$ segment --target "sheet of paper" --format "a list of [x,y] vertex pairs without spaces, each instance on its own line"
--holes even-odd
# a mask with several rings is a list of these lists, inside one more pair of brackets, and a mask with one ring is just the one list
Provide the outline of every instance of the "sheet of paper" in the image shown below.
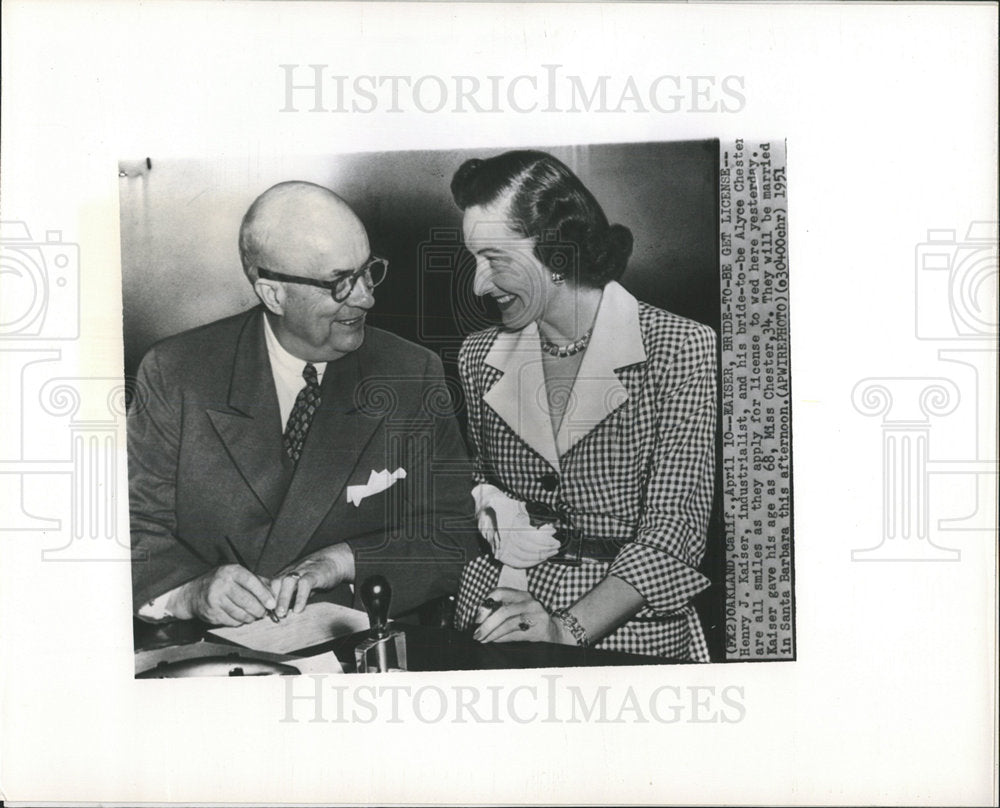
[[340,605],[321,602],[309,604],[300,614],[290,613],[278,623],[265,618],[244,626],[219,628],[210,631],[209,635],[255,650],[276,653],[287,653],[316,645],[347,634],[367,629],[370,624],[366,613]]
[[328,651],[315,655],[298,659],[292,658],[287,662],[298,669],[302,675],[323,674],[339,674],[344,672],[340,662],[332,651]]

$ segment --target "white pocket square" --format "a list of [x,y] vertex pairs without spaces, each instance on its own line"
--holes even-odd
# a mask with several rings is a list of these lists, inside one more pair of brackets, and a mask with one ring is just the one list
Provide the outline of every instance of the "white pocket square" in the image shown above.
[[363,485],[347,486],[347,497],[348,501],[358,507],[363,499],[369,496],[383,492],[401,479],[407,476],[405,469],[401,467],[390,473],[386,468],[380,472],[372,470],[367,483]]

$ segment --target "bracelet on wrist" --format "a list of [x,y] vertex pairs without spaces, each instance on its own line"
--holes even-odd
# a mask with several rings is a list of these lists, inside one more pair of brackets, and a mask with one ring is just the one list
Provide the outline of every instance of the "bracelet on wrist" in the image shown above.
[[558,620],[573,636],[578,646],[587,647],[591,645],[591,642],[584,627],[572,613],[565,608],[552,611],[552,616]]

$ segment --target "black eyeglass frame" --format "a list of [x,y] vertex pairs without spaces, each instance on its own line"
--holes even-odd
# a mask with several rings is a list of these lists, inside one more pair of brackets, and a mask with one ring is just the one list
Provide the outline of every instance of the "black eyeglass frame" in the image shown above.
[[[375,288],[383,282],[387,275],[389,263],[387,259],[373,255],[361,267],[355,270],[347,270],[337,271],[334,278],[330,280],[321,280],[277,272],[263,267],[256,267],[259,277],[269,280],[294,283],[312,286],[329,291],[334,302],[341,303],[349,298],[357,282],[362,277],[366,275],[371,288]],[[345,281],[349,281],[345,292],[338,296],[336,289]],[[377,265],[382,265],[381,273],[377,280],[372,272],[372,268]]]

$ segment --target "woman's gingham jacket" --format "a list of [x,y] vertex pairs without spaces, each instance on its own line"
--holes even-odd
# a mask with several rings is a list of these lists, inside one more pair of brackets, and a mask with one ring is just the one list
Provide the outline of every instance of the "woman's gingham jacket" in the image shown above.
[[[713,329],[638,301],[614,281],[605,287],[594,328],[557,435],[553,435],[546,399],[537,325],[512,333],[494,327],[467,337],[458,358],[468,413],[469,436],[474,455],[476,482],[492,482],[517,500],[542,502],[564,511],[586,538],[610,540],[621,547],[612,561],[585,560],[578,567],[546,562],[528,570],[528,589],[548,610],[570,606],[609,573],[625,580],[643,596],[646,606],[632,619],[596,645],[600,648],[707,661],[705,639],[690,599],[710,583],[697,571],[704,553],[713,490],[716,418],[716,368],[715,335]],[[477,605],[496,584],[501,567],[488,553],[468,564],[464,573],[455,620],[459,628],[471,627]]]

